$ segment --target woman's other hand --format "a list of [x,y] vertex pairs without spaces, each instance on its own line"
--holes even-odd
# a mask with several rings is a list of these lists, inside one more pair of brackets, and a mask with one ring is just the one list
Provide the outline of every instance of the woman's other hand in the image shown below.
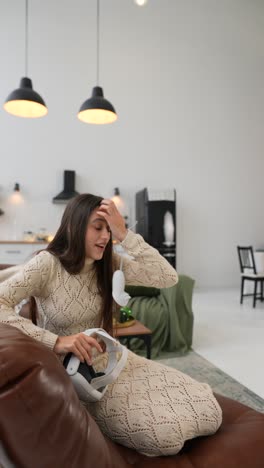
[[119,241],[122,242],[126,236],[127,232],[124,219],[118,210],[114,202],[110,199],[103,199],[98,210],[97,209],[97,214],[101,216],[105,219],[109,226],[113,236],[115,238]]
[[92,365],[92,348],[96,348],[100,353],[103,352],[102,348],[96,339],[90,336],[88,336],[83,333],[78,333],[78,334],[67,336],[59,336],[55,344],[54,349],[55,353],[60,354],[66,354],[71,352],[82,362],[86,361],[88,365]]

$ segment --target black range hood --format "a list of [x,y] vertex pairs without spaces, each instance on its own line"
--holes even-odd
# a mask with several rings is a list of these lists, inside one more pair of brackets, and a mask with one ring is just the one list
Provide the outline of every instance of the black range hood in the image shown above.
[[54,197],[52,201],[57,204],[62,204],[66,203],[72,198],[79,194],[75,189],[75,171],[65,170],[64,173],[64,186],[62,191],[58,195]]

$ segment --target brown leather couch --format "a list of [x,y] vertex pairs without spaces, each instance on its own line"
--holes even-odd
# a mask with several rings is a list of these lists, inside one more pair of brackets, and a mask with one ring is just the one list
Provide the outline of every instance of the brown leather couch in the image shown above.
[[187,442],[181,452],[175,456],[151,458],[141,455],[134,451],[118,445],[104,437],[97,425],[79,401],[71,382],[55,354],[40,343],[15,328],[5,324],[0,324],[0,438],[7,454],[17,468],[127,468],[132,466],[138,468],[264,468],[264,415],[230,399],[219,396],[217,398],[223,410],[223,423],[219,431],[214,436],[197,438]]

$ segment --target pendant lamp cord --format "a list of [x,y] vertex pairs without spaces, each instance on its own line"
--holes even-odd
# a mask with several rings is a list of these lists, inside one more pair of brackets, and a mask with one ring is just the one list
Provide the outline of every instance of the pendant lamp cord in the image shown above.
[[97,77],[96,75],[97,87],[99,84],[99,58],[100,40],[99,41],[100,34],[100,0],[97,0]]
[[25,77],[27,77],[28,69],[28,0],[25,0]]

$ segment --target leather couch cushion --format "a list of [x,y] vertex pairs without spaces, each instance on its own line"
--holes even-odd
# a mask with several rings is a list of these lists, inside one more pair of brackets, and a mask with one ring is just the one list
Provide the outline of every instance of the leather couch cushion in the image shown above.
[[55,354],[40,343],[27,336],[17,329],[8,325],[0,324],[0,416],[1,440],[10,459],[20,468],[55,468],[77,468],[98,466],[98,459],[102,468],[113,468],[124,467],[124,463],[114,446],[110,449],[111,442],[104,438],[96,424],[86,410],[80,403],[68,376]]

